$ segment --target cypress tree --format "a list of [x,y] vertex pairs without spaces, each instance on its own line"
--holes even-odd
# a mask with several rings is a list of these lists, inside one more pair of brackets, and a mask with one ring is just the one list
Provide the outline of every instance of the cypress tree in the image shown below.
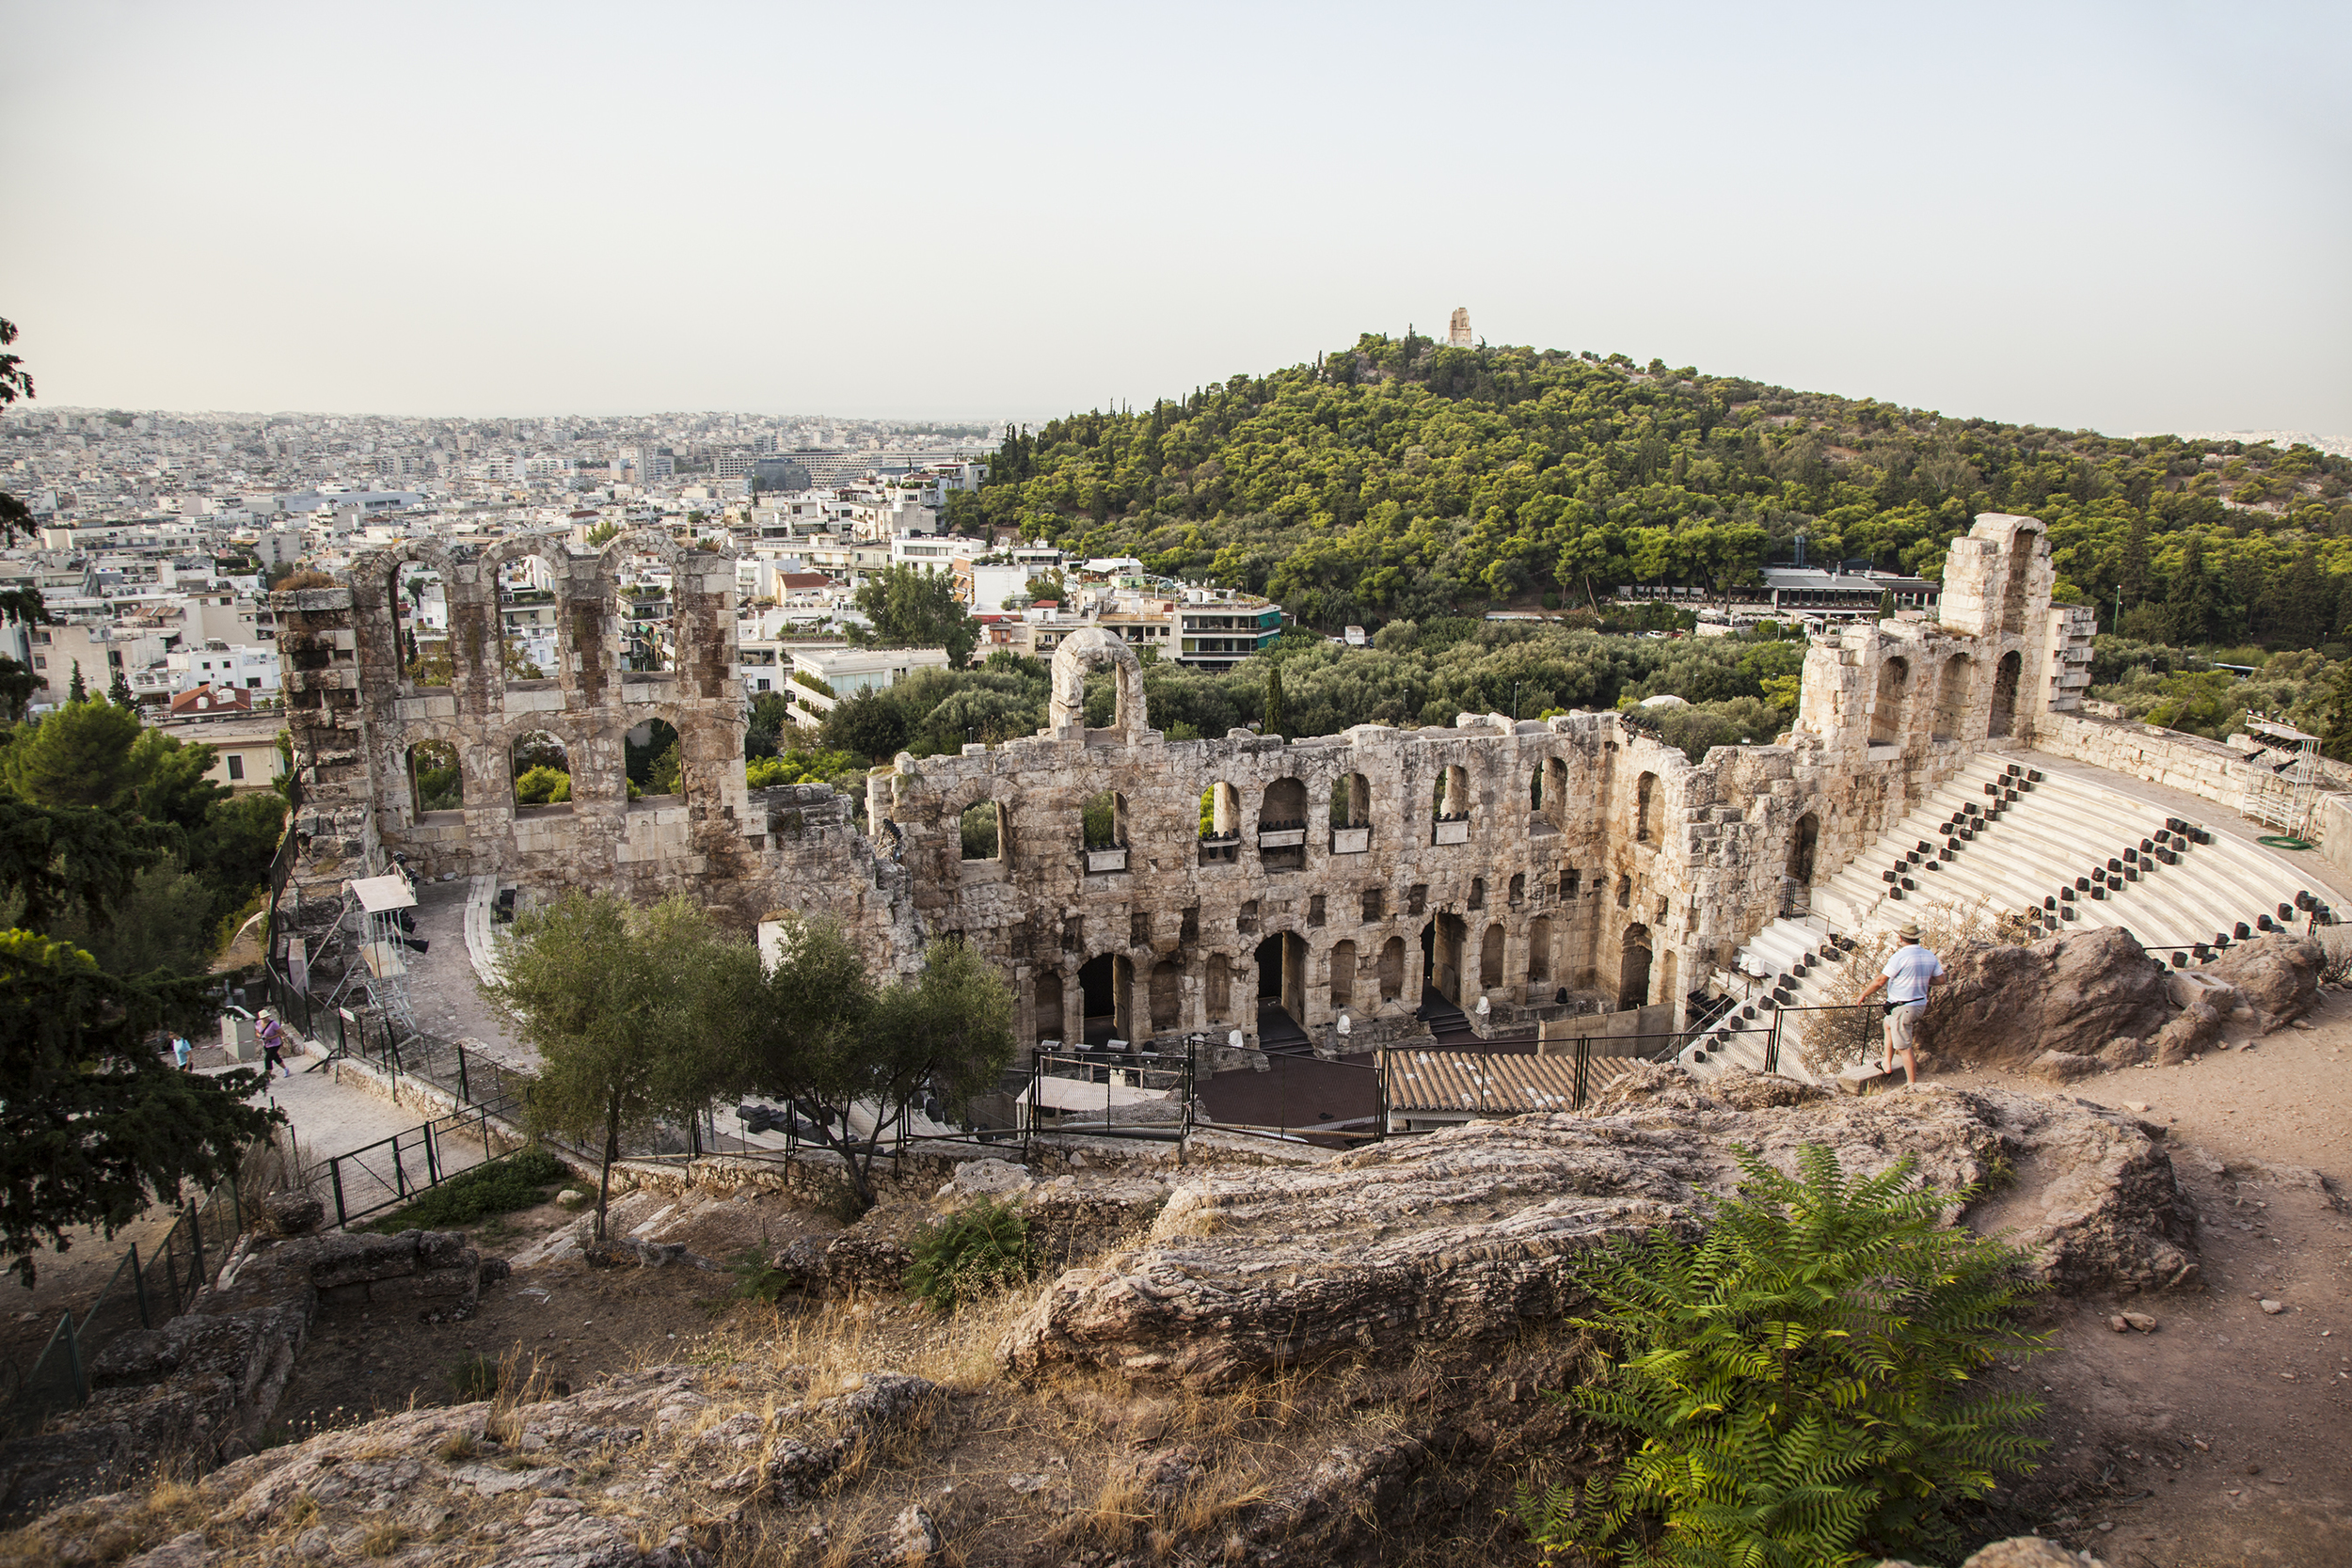
[[1269,735],[1286,735],[1287,720],[1279,666],[1269,669],[1264,709],[1262,723],[1263,732]]
[[87,694],[86,683],[77,659],[72,664],[68,695],[69,703],[81,704],[87,702]]

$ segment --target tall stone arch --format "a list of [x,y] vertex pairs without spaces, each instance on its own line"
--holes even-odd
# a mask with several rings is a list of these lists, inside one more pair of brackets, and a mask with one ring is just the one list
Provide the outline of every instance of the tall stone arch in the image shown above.
[[1085,721],[1085,680],[1092,670],[1107,665],[1113,673],[1118,691],[1113,727],[1126,739],[1137,738],[1149,729],[1147,705],[1140,662],[1128,643],[1099,626],[1088,626],[1069,636],[1055,652],[1051,668],[1052,689],[1049,705],[1049,727],[1056,732],[1083,728]]

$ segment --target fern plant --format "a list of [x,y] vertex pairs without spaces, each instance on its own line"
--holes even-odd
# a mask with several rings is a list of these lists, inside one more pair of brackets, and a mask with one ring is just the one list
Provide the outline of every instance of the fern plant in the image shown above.
[[913,1260],[903,1278],[906,1290],[943,1314],[1000,1286],[1018,1283],[1029,1277],[1034,1266],[1025,1218],[1015,1206],[983,1197],[932,1224],[911,1246]]
[[1973,1391],[1970,1381],[1998,1357],[2036,1354],[2045,1341],[2016,1327],[2012,1309],[2034,1289],[2014,1248],[1940,1224],[1954,1197],[1916,1182],[1911,1156],[1874,1177],[1850,1177],[1828,1148],[1810,1144],[1799,1153],[1800,1180],[1788,1179],[1743,1148],[1740,1195],[1716,1207],[1696,1241],[1663,1229],[1597,1257],[1582,1280],[1608,1315],[1574,1321],[1619,1352],[1566,1400],[1640,1444],[1615,1473],[1518,1496],[1517,1511],[1549,1562],[1603,1559],[1679,1568],[1826,1568],[1915,1548],[1947,1554],[1958,1541],[1950,1507],[1991,1491],[1998,1474],[2026,1471],[2044,1444],[2024,1434],[2041,1402]]

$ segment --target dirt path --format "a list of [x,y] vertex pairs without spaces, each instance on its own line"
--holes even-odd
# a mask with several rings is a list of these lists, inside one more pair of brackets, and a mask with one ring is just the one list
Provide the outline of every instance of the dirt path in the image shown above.
[[[2352,995],[2326,991],[2309,1030],[2290,1028],[2253,1042],[2238,1030],[2230,1046],[2185,1068],[2117,1070],[2056,1092],[2134,1112],[2169,1132],[2181,1179],[2198,1212],[2205,1292],[2074,1303],[2052,1325],[2053,1352],[1996,1382],[2029,1388],[2049,1403],[2041,1431],[2054,1445],[2042,1473],[2006,1499],[2013,1523],[2094,1552],[2118,1568],[2307,1568],[2352,1561],[2352,1217],[2331,1186],[2352,1176],[2352,1117],[2343,1091],[2352,1080]],[[2113,1331],[2108,1319],[2121,1311],[2153,1315],[2155,1332]],[[1938,1081],[2029,1086],[2007,1075],[1975,1074]]]

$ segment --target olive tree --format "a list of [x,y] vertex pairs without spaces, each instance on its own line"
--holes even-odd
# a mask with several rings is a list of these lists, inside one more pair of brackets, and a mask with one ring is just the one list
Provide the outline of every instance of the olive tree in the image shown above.
[[928,1092],[958,1102],[993,1086],[1014,1052],[1014,998],[1003,978],[961,942],[933,942],[916,976],[877,988],[849,939],[831,922],[787,919],[771,963],[737,952],[725,981],[726,1092],[762,1094],[787,1101],[811,1123],[804,1134],[841,1157],[854,1198],[863,1206],[874,1202],[872,1168],[883,1150],[882,1137]]
[[604,1237],[612,1165],[618,1156],[623,1132],[665,1115],[686,1120],[699,1114],[713,1093],[712,1006],[725,960],[739,945],[715,929],[702,908],[678,895],[642,910],[611,894],[574,894],[516,917],[500,980],[483,991],[542,1061],[524,1116],[532,1132],[560,1136],[600,1148],[595,1235]]

